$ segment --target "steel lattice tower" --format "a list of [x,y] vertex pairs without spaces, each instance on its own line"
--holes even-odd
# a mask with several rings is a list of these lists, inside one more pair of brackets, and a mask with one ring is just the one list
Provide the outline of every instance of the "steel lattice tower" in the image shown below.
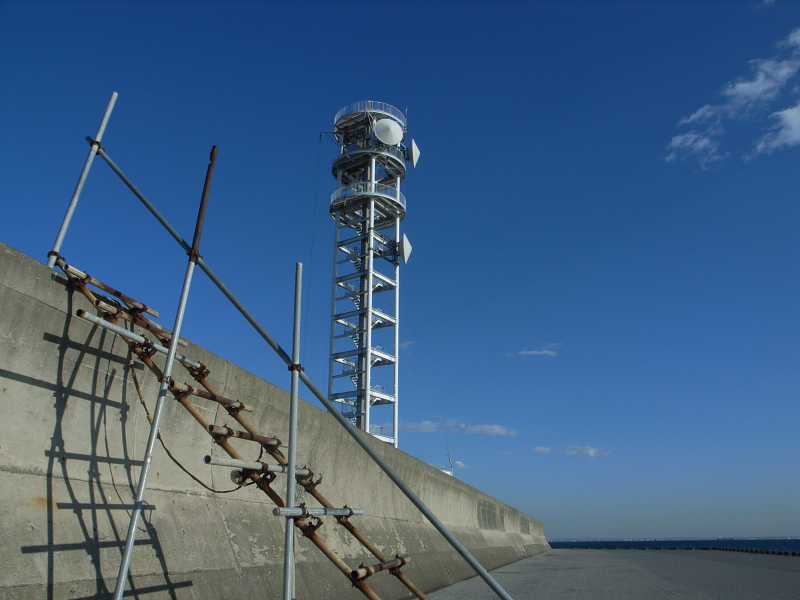
[[[413,141],[405,147],[406,117],[399,109],[384,103],[364,101],[344,107],[335,115],[333,132],[338,144],[332,163],[332,172],[338,187],[331,197],[330,213],[335,223],[329,377],[328,395],[331,400],[340,403],[342,412],[356,426],[397,447],[398,441],[399,266],[401,258],[406,261],[411,248],[406,237],[400,238],[400,223],[406,215],[406,199],[400,191],[400,183],[406,175],[406,160],[416,164],[418,151]],[[392,434],[385,433],[382,425],[371,422],[371,410],[377,407],[391,407]],[[388,414],[379,409],[383,422],[388,422]]]

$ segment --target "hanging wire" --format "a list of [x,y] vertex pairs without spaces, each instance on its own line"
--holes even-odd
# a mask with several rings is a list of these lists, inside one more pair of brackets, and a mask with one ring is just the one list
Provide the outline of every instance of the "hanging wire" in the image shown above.
[[[240,485],[235,488],[227,490],[218,490],[206,484],[193,474],[175,458],[165,444],[159,431],[157,438],[169,458],[183,471],[192,479],[204,488],[212,492],[221,494],[224,493],[231,493],[254,483],[253,481]],[[132,376],[135,388],[139,397],[140,402],[146,413],[148,421],[152,424],[152,418],[147,406],[137,377],[135,372],[134,363],[132,356],[132,351],[129,350],[129,371]],[[257,462],[262,457],[264,449],[262,445]]]

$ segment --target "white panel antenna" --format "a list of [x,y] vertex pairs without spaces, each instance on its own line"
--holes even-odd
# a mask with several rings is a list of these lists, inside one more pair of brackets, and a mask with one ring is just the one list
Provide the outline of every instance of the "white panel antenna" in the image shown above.
[[412,167],[416,167],[416,166],[420,153],[419,149],[416,144],[413,138],[410,145],[408,148],[408,158],[412,165]]
[[399,252],[402,259],[404,263],[408,264],[408,259],[412,250],[411,245],[406,235],[404,233],[402,239],[399,245]]

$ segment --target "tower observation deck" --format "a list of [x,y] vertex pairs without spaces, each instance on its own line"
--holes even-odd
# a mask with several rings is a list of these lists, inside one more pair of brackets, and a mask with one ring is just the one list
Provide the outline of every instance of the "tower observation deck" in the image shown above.
[[399,267],[401,258],[406,261],[411,249],[406,236],[400,237],[400,224],[406,214],[406,199],[400,191],[400,184],[406,175],[406,161],[415,164],[419,153],[414,142],[404,146],[406,134],[406,117],[399,109],[384,103],[363,100],[343,108],[335,115],[333,132],[338,145],[332,160],[332,172],[338,186],[331,196],[330,212],[335,224],[328,398],[341,405],[342,413],[357,427],[398,448]]

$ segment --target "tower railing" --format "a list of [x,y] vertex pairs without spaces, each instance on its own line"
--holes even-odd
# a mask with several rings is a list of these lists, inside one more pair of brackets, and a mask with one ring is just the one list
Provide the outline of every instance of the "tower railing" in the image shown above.
[[331,194],[331,204],[347,196],[352,196],[372,194],[389,198],[400,203],[404,210],[406,207],[406,200],[404,195],[396,187],[384,184],[375,184],[375,189],[372,191],[370,182],[359,182],[346,186],[340,187]]
[[374,148],[365,143],[359,142],[356,142],[342,146],[339,146],[332,155],[333,162],[336,162],[339,158],[348,154],[360,151],[369,152],[378,152],[392,156],[401,162],[405,160],[405,154],[403,149],[398,146],[389,146],[380,142],[376,144]]
[[387,103],[371,101],[359,101],[344,107],[337,112],[334,119],[335,126],[341,118],[346,115],[357,112],[361,112],[367,110],[371,112],[382,112],[390,115],[400,121],[404,127],[406,124],[406,117],[399,109]]

